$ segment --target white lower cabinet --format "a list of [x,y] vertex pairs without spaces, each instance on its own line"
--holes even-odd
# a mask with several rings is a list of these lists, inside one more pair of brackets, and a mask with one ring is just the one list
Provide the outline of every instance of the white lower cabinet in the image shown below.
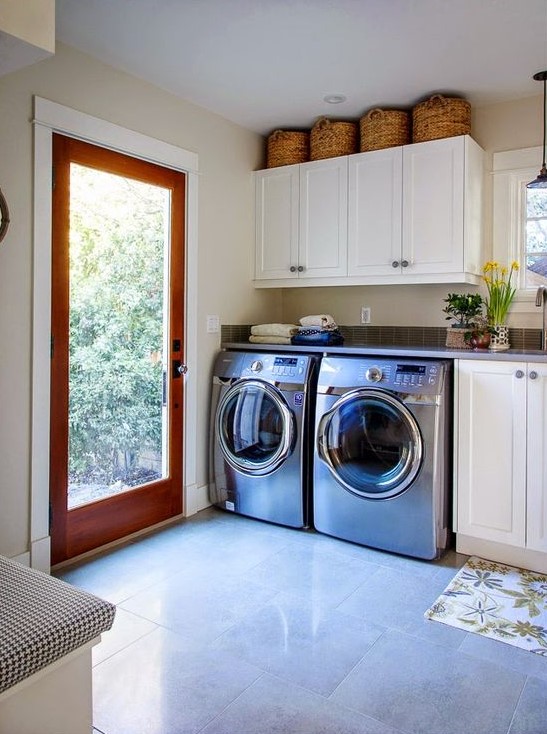
[[547,364],[494,360],[458,360],[456,364],[456,423],[455,464],[458,550],[469,553],[487,552],[488,557],[505,562],[526,565],[537,570],[547,570],[547,511]]

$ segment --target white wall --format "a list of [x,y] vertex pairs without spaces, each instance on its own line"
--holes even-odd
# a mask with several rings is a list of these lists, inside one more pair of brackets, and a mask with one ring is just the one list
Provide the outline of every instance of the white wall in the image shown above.
[[[397,325],[442,326],[446,324],[442,310],[447,292],[469,292],[480,291],[478,287],[470,286],[425,285],[421,286],[381,286],[285,289],[283,293],[283,320],[289,322],[297,321],[301,315],[326,312],[332,314],[338,323],[347,325],[360,323],[360,306],[370,306],[372,310],[372,323],[376,325]],[[497,104],[473,110],[472,136],[486,151],[486,171],[484,185],[484,227],[485,259],[490,259],[492,248],[492,179],[491,174],[492,156],[494,152],[542,145],[543,98],[539,96],[510,103]],[[541,328],[541,310],[532,308],[528,313],[513,313],[508,321],[512,326]],[[542,163],[538,159],[538,171]]]
[[263,153],[262,138],[210,113],[66,47],[58,46],[55,57],[0,78],[0,185],[10,207],[11,222],[8,234],[0,246],[0,482],[0,553],[13,557],[28,551],[30,500],[29,482],[31,386],[32,240],[32,99],[35,94],[199,154],[200,179],[199,184],[198,339],[199,373],[188,377],[198,382],[199,444],[203,446],[197,458],[197,485],[207,482],[207,458],[209,381],[212,359],[219,345],[219,336],[205,333],[206,314],[219,314],[223,323],[247,323],[254,320],[279,319],[281,315],[280,292],[257,291],[250,286],[252,267],[249,255],[253,245],[253,193],[251,171],[260,165]]

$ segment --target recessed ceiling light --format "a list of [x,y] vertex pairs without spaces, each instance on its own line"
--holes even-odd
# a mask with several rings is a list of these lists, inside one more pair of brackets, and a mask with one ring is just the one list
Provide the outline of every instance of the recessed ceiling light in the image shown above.
[[346,96],[341,94],[328,94],[330,95],[326,95],[323,99],[326,103],[333,104],[338,104],[342,103],[346,101]]

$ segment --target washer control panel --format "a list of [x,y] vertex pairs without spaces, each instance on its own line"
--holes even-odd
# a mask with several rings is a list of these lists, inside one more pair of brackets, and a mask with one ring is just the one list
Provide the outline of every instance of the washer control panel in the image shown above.
[[243,378],[250,377],[260,377],[260,379],[276,383],[288,382],[303,385],[306,381],[308,376],[310,357],[296,354],[292,355],[282,354],[249,354],[243,356],[241,371],[239,377]]

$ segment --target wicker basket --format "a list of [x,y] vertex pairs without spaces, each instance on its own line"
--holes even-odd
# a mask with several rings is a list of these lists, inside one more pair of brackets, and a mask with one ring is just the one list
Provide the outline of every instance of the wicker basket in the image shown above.
[[447,327],[446,346],[447,347],[455,349],[470,349],[472,348],[471,344],[465,341],[465,334],[469,333],[470,329],[451,327]]
[[384,110],[376,108],[371,110],[360,119],[360,151],[364,152],[382,149],[390,147],[405,145],[410,142],[410,112],[399,110]]
[[316,160],[351,154],[357,152],[358,140],[358,128],[357,123],[353,122],[339,121],[332,121],[325,118],[320,118],[312,128],[310,136],[310,160]]
[[267,168],[302,163],[309,160],[309,132],[276,130],[269,135],[267,142]]
[[416,105],[412,110],[413,134],[413,143],[422,142],[435,139],[470,134],[471,128],[471,105],[467,100],[459,98],[448,98],[438,94]]

